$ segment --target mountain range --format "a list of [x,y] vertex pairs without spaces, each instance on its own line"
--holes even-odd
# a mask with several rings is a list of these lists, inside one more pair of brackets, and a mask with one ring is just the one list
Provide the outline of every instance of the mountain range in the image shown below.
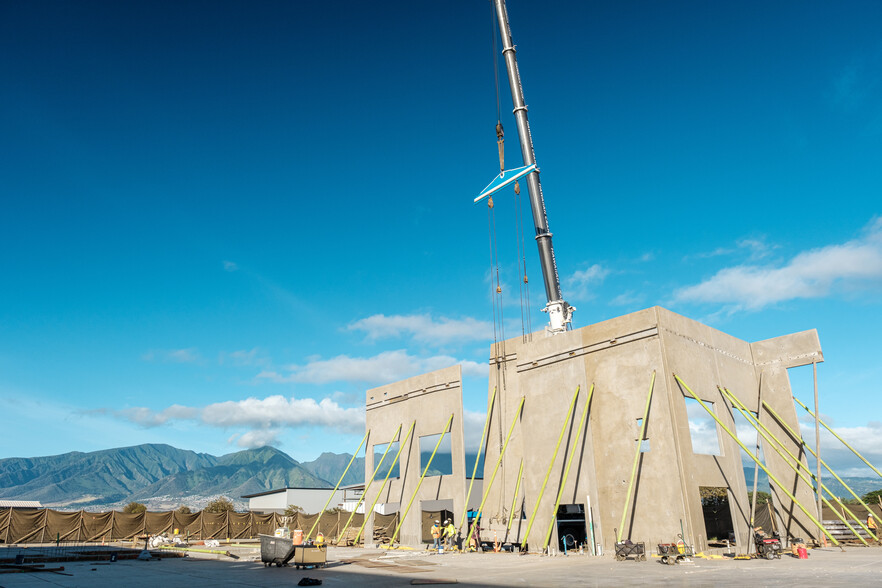
[[[238,509],[247,509],[247,502],[241,496],[286,487],[332,488],[340,478],[351,458],[351,454],[322,453],[316,460],[300,463],[276,448],[264,447],[217,456],[180,449],[164,444],[146,444],[87,453],[75,452],[45,457],[0,459],[0,499],[37,500],[51,508],[101,510],[121,507],[131,501],[143,502],[151,510],[173,509],[183,504],[194,510],[202,508],[212,499],[219,496],[230,498]],[[882,487],[879,478],[843,478],[859,496]],[[356,458],[342,482],[343,486],[364,482],[364,458]],[[839,497],[849,496],[846,490],[834,480],[825,477],[825,482]],[[753,466],[744,466],[748,489],[753,487]],[[768,478],[760,471],[759,489],[768,491]]]
[[[240,496],[285,487],[333,488],[352,456],[348,454],[324,453],[314,461],[301,463],[279,450],[271,447],[246,450],[217,457],[161,444],[146,444],[86,453],[74,452],[48,457],[0,459],[0,499],[38,500],[54,508],[86,508],[93,510],[117,507],[132,501],[143,502],[153,509],[174,508],[181,504],[200,509],[210,498],[224,495],[241,507],[246,505]],[[364,459],[358,457],[343,481],[344,485],[363,481]]]

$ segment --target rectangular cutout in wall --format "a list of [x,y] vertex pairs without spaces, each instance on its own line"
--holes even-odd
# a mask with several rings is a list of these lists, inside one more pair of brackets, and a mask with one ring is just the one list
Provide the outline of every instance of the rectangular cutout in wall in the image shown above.
[[[646,453],[650,451],[650,442],[647,437],[648,431],[648,425],[646,430],[643,434],[643,439],[640,439],[640,453]],[[635,439],[639,438],[643,424],[643,419],[638,417],[637,421],[636,434]]]
[[[688,420],[693,453],[708,455],[722,455],[718,429],[716,421],[707,412],[694,398],[684,397]],[[703,400],[704,405],[716,414],[714,403]]]
[[[380,470],[376,474],[375,479],[383,480],[389,472],[392,464],[399,449],[399,442],[392,443]],[[374,457],[373,466],[375,469],[383,457],[383,454],[389,444],[379,444],[373,446]],[[395,463],[394,469],[389,477],[394,478],[399,477],[399,472],[400,456],[399,461]]]
[[[738,438],[748,449],[752,454],[756,454],[757,441],[759,436],[757,430],[749,420],[738,410],[733,410],[732,412],[735,425],[735,433]],[[747,466],[751,466],[755,463],[753,459],[742,451],[742,461]],[[764,457],[762,451],[762,447],[760,447],[759,456],[760,461],[764,463]],[[754,418],[757,413],[750,411]]]
[[435,454],[433,459],[432,454],[441,435],[434,435],[424,436],[419,438],[420,446],[420,468],[422,473],[431,458],[431,464],[425,476],[452,475],[452,463],[451,436],[445,435]]

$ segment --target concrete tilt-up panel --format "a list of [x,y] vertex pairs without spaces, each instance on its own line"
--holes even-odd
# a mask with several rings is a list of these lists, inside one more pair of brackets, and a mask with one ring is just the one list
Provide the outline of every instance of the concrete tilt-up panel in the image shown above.
[[[426,476],[401,527],[398,540],[402,545],[419,546],[422,540],[421,502],[426,501],[453,500],[454,515],[461,515],[465,505],[465,473],[461,376],[461,366],[453,366],[366,391],[366,428],[370,433],[365,464],[365,503],[370,506],[380,491],[383,476],[372,483],[370,479],[375,468],[373,447],[395,441],[402,442],[414,422],[414,431],[402,450],[398,465],[399,476],[390,480],[380,495],[378,504],[398,503],[401,516],[416,491],[420,477],[426,465],[420,461],[420,437],[442,434],[451,414],[453,418],[445,437],[450,439],[452,475]],[[372,543],[374,518],[371,512],[364,531],[365,544]],[[390,464],[395,454],[391,450],[384,464]],[[396,439],[392,438],[400,424],[401,430]]]

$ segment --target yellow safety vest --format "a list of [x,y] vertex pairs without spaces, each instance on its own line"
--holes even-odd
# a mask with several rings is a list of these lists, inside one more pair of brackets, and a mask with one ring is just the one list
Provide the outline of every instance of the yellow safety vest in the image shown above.
[[434,525],[433,525],[431,529],[431,533],[433,538],[439,538],[441,533],[440,528]]

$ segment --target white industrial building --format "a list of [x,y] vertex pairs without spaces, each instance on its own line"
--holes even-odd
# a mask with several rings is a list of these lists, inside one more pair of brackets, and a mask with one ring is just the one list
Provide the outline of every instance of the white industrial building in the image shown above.
[[[306,488],[286,487],[255,494],[245,495],[241,498],[249,500],[249,510],[256,512],[268,513],[273,512],[282,514],[289,505],[299,506],[307,514],[320,513],[327,502],[327,509],[344,508],[344,489],[339,489],[334,492],[332,488]],[[330,495],[332,500],[327,501]]]

